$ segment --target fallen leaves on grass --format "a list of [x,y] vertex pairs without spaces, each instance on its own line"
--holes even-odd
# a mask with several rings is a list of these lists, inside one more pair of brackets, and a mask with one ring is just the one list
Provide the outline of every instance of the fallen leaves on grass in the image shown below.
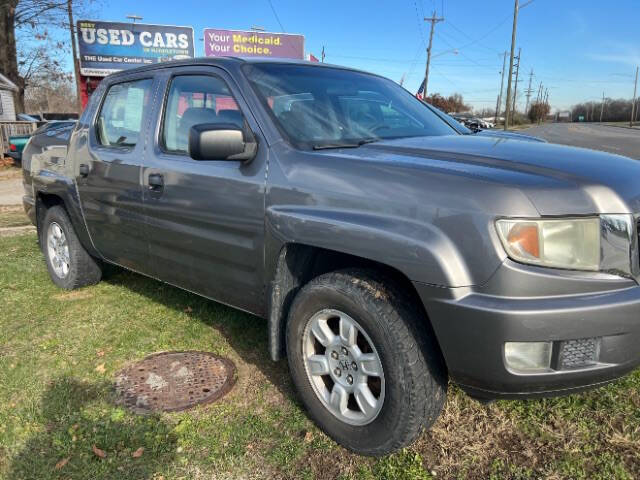
[[135,458],[139,458],[143,455],[144,451],[144,447],[140,447],[135,451],[133,452],[132,457]]
[[69,462],[70,458],[71,457],[67,457],[60,460],[60,461],[56,463],[55,468],[55,470],[59,470],[61,469]]
[[95,369],[96,372],[101,373],[105,373],[106,370],[105,365],[103,362],[102,364],[98,365]]
[[96,356],[101,357],[103,357],[105,355],[105,351],[103,350],[99,350],[96,352]]
[[102,450],[100,449],[95,445],[93,445],[92,448],[93,453],[100,458],[106,458],[107,454]]

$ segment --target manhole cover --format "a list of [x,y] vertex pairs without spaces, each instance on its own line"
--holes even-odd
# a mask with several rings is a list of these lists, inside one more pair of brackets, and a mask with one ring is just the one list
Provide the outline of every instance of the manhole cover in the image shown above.
[[139,412],[160,411],[177,411],[186,409],[199,404],[210,403],[220,398],[230,390],[234,383],[235,366],[230,360],[205,352],[187,351],[189,352],[164,352],[151,355],[137,363],[122,370],[116,377],[116,390],[122,404]]

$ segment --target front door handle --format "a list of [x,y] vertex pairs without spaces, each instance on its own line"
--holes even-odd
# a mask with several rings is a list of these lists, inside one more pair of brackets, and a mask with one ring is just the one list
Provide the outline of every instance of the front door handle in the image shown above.
[[79,167],[79,175],[82,177],[87,177],[90,171],[89,166],[85,164],[80,164]]
[[157,192],[162,190],[164,186],[164,184],[163,175],[159,174],[150,174],[148,178],[148,182],[149,188],[152,191]]

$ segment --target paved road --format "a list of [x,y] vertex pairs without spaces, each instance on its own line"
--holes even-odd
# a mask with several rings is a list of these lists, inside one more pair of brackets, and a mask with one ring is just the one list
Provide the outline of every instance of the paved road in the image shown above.
[[538,126],[523,130],[522,133],[540,137],[545,139],[552,143],[556,143],[595,149],[623,155],[640,160],[640,130],[603,125],[568,123],[558,123]]

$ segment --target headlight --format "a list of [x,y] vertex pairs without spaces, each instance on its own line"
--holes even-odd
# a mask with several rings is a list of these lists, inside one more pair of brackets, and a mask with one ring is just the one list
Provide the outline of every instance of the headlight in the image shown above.
[[599,270],[601,257],[601,238],[600,217],[590,218],[556,219],[544,220],[502,219],[496,221],[497,230],[503,245],[510,258],[523,263],[550,267],[581,270]]

